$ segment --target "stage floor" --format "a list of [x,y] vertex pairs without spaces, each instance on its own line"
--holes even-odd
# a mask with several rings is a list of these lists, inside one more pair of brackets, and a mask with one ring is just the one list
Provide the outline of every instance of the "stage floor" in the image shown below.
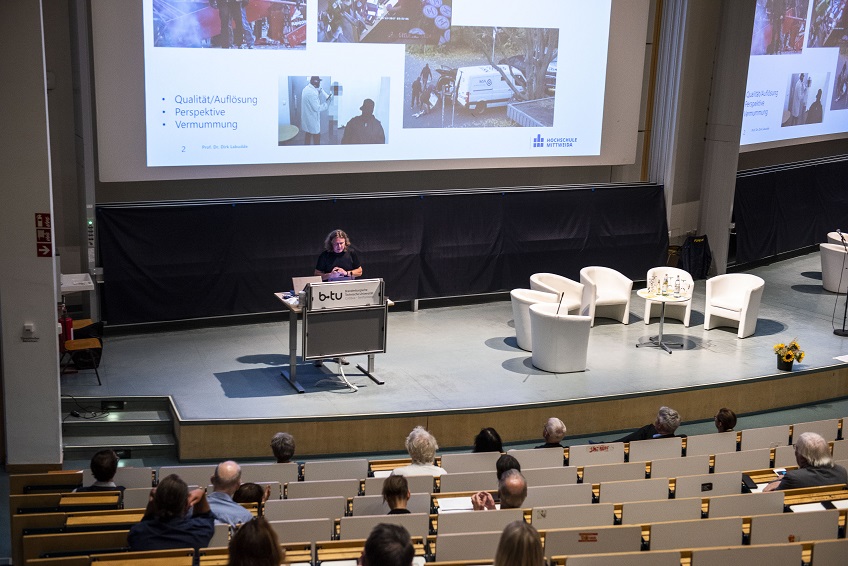
[[[645,302],[633,293],[629,326],[599,318],[590,336],[587,372],[553,375],[532,367],[530,353],[516,347],[509,300],[464,306],[424,308],[417,312],[389,310],[388,352],[376,356],[376,373],[386,384],[378,385],[354,368],[356,363],[366,364],[366,357],[354,357],[345,371],[360,390],[356,393],[341,385],[317,385],[337,366],[331,362],[321,369],[304,362],[298,366],[298,380],[307,392],[299,395],[279,374],[287,362],[288,322],[273,322],[107,337],[100,369],[102,388],[91,371],[62,376],[62,393],[75,396],[171,396],[183,421],[278,419],[435,413],[537,405],[637,396],[767,378],[777,374],[773,344],[797,338],[808,355],[796,371],[846,366],[833,357],[848,354],[848,340],[832,334],[834,309],[840,327],[844,299],[822,289],[818,252],[751,270],[767,281],[755,335],[739,341],[734,328],[703,330],[705,280],[696,283],[690,328],[670,319],[665,324],[665,336],[685,344],[671,355],[656,348],[635,348],[635,344],[657,333],[657,319],[645,326],[642,316]],[[833,390],[833,398],[848,395],[848,391]]]

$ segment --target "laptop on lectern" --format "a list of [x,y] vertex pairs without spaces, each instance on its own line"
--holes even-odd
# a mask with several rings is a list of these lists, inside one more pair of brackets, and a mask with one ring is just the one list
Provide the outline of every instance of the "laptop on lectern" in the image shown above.
[[314,276],[296,277],[292,277],[292,288],[295,294],[299,294],[305,287],[309,283],[319,283],[323,281],[320,275],[312,275]]

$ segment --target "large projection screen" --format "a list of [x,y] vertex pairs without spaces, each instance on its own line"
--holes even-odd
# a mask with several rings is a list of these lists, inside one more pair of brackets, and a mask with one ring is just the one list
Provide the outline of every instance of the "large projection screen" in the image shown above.
[[848,0],[799,0],[792,2],[757,0],[740,143],[742,152],[845,138],[848,127]]
[[[532,0],[517,6],[509,0],[250,0],[243,14],[254,43],[253,49],[224,48],[227,38],[220,25],[222,12],[238,33],[241,17],[205,1],[169,0],[91,0],[99,181],[116,182],[396,171],[615,165],[635,162],[649,0]],[[363,138],[361,113],[367,99],[373,101],[373,118],[379,120],[382,136]],[[420,104],[413,104],[412,91],[425,63],[432,70]],[[308,145],[312,121],[318,121],[320,145]],[[312,76],[321,79],[315,94],[309,90]],[[535,54],[548,65],[526,63]]]

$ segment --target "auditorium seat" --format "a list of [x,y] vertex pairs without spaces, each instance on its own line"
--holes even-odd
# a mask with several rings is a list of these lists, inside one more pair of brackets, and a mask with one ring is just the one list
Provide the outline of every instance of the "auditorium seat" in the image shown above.
[[568,464],[571,466],[582,466],[600,464],[607,464],[624,462],[624,443],[618,442],[611,443],[579,445],[569,447],[569,457]]
[[437,533],[436,538],[436,545],[435,558],[437,562],[468,560],[493,559],[501,536],[502,530],[497,531],[472,533],[448,534]]
[[596,317],[610,318],[629,325],[630,312],[629,311],[633,281],[614,269],[598,266],[588,266],[580,269],[580,281],[584,286],[580,314],[590,317],[592,326],[594,326]]
[[645,462],[630,462],[626,463],[607,464],[587,466],[583,467],[583,474],[582,479],[583,483],[597,484],[603,482],[645,479],[646,475],[646,466]]
[[164,466],[159,468],[158,475],[158,482],[169,475],[174,474],[178,475],[184,482],[190,486],[200,486],[204,487],[208,485],[215,471],[216,465],[211,464],[207,465],[171,466]]
[[438,533],[443,534],[466,533],[494,531],[502,531],[506,525],[512,522],[524,520],[524,509],[501,509],[483,512],[473,511],[440,514],[438,520]]
[[737,546],[730,548],[718,548],[710,549],[696,548],[691,551],[691,566],[741,565],[758,564],[766,564],[770,566],[797,566],[802,563],[802,544],[781,544],[756,547],[748,546]]
[[609,553],[620,552],[632,552],[641,550],[642,534],[640,526],[622,525],[620,526],[593,527],[589,533],[582,529],[556,529],[546,531],[544,537],[544,553],[546,557],[562,555]]
[[759,515],[751,517],[750,538],[750,544],[754,545],[787,542],[799,542],[823,539],[837,539],[839,527],[839,511],[834,509],[799,513],[784,513],[769,515]]
[[581,307],[584,285],[560,275],[549,273],[537,273],[530,276],[530,286],[532,290],[543,292],[551,293],[556,296],[556,302],[561,304],[566,314],[576,314]]
[[747,517],[757,515],[782,513],[784,509],[784,493],[780,491],[771,491],[771,492],[715,496],[709,497],[708,504],[708,514],[710,518],[716,518],[736,516]]
[[795,452],[794,445],[789,445],[787,446],[782,446],[775,448],[774,455],[774,467],[776,468],[797,467],[797,460],[795,456]]
[[593,499],[592,484],[575,484],[577,485],[555,486],[528,486],[528,494],[523,507],[532,508],[539,506],[548,506],[590,504]]
[[650,524],[650,550],[663,550],[741,545],[743,533],[743,517],[730,517],[728,518],[706,519],[654,523]]
[[743,471],[762,470],[770,467],[771,459],[771,450],[767,448],[717,454],[716,453],[714,463],[714,472],[718,473],[734,471]]
[[524,289],[514,289],[510,292],[514,326],[516,335],[516,341],[519,348],[528,351],[532,351],[532,339],[531,332],[530,313],[529,309],[531,305],[541,303],[557,303],[557,296],[548,292]]
[[817,421],[797,423],[792,426],[792,442],[795,443],[800,435],[805,432],[813,432],[818,434],[823,437],[826,441],[833,441],[837,439],[839,431],[839,419],[827,419]]
[[522,468],[545,468],[563,466],[564,458],[564,453],[563,448],[557,447],[551,448],[512,449],[506,453],[516,458],[519,462]]
[[635,501],[623,503],[621,510],[621,523],[641,525],[648,523],[674,521],[683,521],[701,519],[702,515],[702,499],[696,498],[647,501]]
[[651,477],[665,477],[672,478],[680,476],[706,474],[710,472],[710,459],[708,455],[699,455],[697,456],[688,456],[685,458],[678,457],[665,459],[656,459],[651,461]]
[[380,523],[384,523],[400,525],[407,529],[410,535],[425,537],[429,534],[430,526],[430,513],[411,513],[406,514],[367,516],[356,517],[352,516],[341,517],[339,534],[340,540],[367,539],[373,528]]
[[848,440],[842,440],[838,441],[834,441],[832,447],[832,456],[833,460],[838,461],[848,459]]
[[287,483],[299,481],[299,464],[291,462],[289,463],[251,463],[241,464],[242,475],[241,480],[243,483],[252,482],[258,483],[259,482],[276,481],[283,485]]
[[721,326],[738,326],[737,336],[741,339],[753,335],[755,331],[764,285],[763,279],[754,275],[741,273],[730,273],[716,276],[707,280],[706,285],[705,320],[703,329],[708,330]]
[[493,467],[491,471],[443,474],[440,478],[440,493],[447,493],[469,491],[479,491],[486,490],[490,491],[497,490],[498,485],[497,474]]
[[484,471],[494,471],[496,468],[496,462],[502,454],[498,452],[480,452],[476,453],[453,453],[441,455],[441,467],[451,473],[477,472]]
[[789,444],[790,430],[788,425],[775,425],[777,426],[755,428],[741,431],[740,436],[740,449],[745,450],[761,448],[775,448],[781,446],[785,446]]
[[[114,484],[128,488],[146,488],[149,490],[153,485],[155,474],[154,469],[150,467],[118,467],[114,479]],[[83,485],[88,486],[96,481],[90,469],[85,469],[83,472]]]
[[358,459],[336,460],[324,460],[308,461],[303,464],[303,478],[307,481],[317,481],[351,479],[361,479],[368,476],[368,459],[360,458]]
[[667,438],[659,438],[647,440],[630,441],[628,459],[632,462],[679,457],[682,455],[682,438],[678,437],[671,437]]
[[736,451],[737,447],[736,438],[736,434],[731,431],[726,433],[717,433],[694,435],[687,437],[686,442],[686,456],[711,455]]
[[623,503],[633,501],[644,501],[669,499],[669,480],[666,478],[656,478],[654,479],[646,479],[627,481],[607,482],[600,484],[599,501],[605,503]]
[[[687,294],[690,298],[684,301],[665,303],[665,319],[671,318],[682,321],[684,326],[688,327],[690,322],[692,303],[691,295],[694,288],[694,282],[691,274],[684,270],[673,267],[662,266],[649,269],[647,273],[646,281],[650,282],[655,276],[660,282],[664,277],[668,277],[668,286],[670,294],[678,277],[680,281],[681,292]],[[651,317],[660,315],[662,302],[645,299],[644,322],[649,325]]]
[[729,472],[723,473],[704,474],[693,476],[684,476],[675,478],[675,498],[704,497],[710,497],[718,495],[732,495],[741,493],[742,480],[742,476],[741,472]]
[[652,552],[635,552],[589,555],[573,555],[566,557],[553,557],[556,564],[562,563],[566,566],[681,566],[680,553],[675,551],[654,551]]
[[529,486],[569,485],[577,484],[577,467],[571,466],[559,466],[561,467],[541,468],[533,468],[521,469]]
[[324,518],[339,518],[345,515],[347,503],[346,497],[342,496],[275,500],[268,500],[265,505],[264,515],[269,521],[278,520],[290,520]]
[[123,495],[123,505],[125,509],[145,509],[150,499],[151,488],[125,488]]
[[[434,478],[431,476],[406,476],[408,486],[410,493],[432,493],[434,490]],[[369,495],[382,494],[383,484],[387,476],[380,477],[371,477],[365,478],[364,494]]]
[[[146,551],[137,551],[95,554],[88,557],[90,563],[95,563],[99,566],[153,566],[157,565],[168,566],[191,566],[194,562],[195,550],[190,548],[177,549]],[[63,560],[60,562],[56,562],[55,566],[63,565],[67,563]],[[42,562],[32,561],[34,565]]]
[[[382,495],[363,495],[359,496],[355,496],[352,501],[352,516],[375,515],[386,515],[390,510],[389,506],[383,499]],[[407,503],[407,509],[412,513],[430,513],[432,500],[431,494],[427,493],[412,493],[410,498]]]
[[562,528],[569,528],[599,526],[610,526],[614,524],[615,516],[615,506],[611,503],[596,503],[598,504],[536,506],[531,509],[531,524],[539,531]]
[[816,541],[813,546],[812,553],[812,566],[844,566],[845,562],[845,557],[848,556],[848,539],[837,539],[839,540],[821,541]]
[[326,480],[294,482],[287,484],[286,491],[286,499],[307,498],[337,496],[352,497],[359,494],[360,486],[361,483],[359,479],[339,479],[335,480]]
[[214,526],[214,533],[207,546],[212,547],[227,546],[229,542],[231,533],[229,524],[220,524],[216,522]]
[[334,535],[334,520],[330,518],[318,518],[314,519],[282,520],[269,521],[269,524],[276,533],[280,543],[288,543],[303,542],[312,543],[318,541],[331,540]]

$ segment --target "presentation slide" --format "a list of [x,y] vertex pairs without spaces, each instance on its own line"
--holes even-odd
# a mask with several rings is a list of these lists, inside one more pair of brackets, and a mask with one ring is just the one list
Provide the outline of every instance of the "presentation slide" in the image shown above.
[[[143,0],[144,96],[147,167],[377,162],[593,156],[601,155],[612,0],[534,0],[521,3],[507,0],[226,0],[170,2]],[[805,44],[801,56],[788,51],[751,58],[762,70],[751,74],[762,78],[749,83],[760,94],[749,98],[750,103],[763,103],[764,117],[746,116],[745,144],[772,138],[788,130],[842,127],[846,117],[835,110],[846,106],[834,85],[844,60],[833,47],[808,47],[803,32],[791,38]],[[794,129],[784,116],[793,116],[795,84],[804,84],[804,111]],[[817,89],[822,89],[817,125],[812,125]]]
[[757,0],[740,143],[750,149],[805,142],[842,137],[848,130],[848,0]]

